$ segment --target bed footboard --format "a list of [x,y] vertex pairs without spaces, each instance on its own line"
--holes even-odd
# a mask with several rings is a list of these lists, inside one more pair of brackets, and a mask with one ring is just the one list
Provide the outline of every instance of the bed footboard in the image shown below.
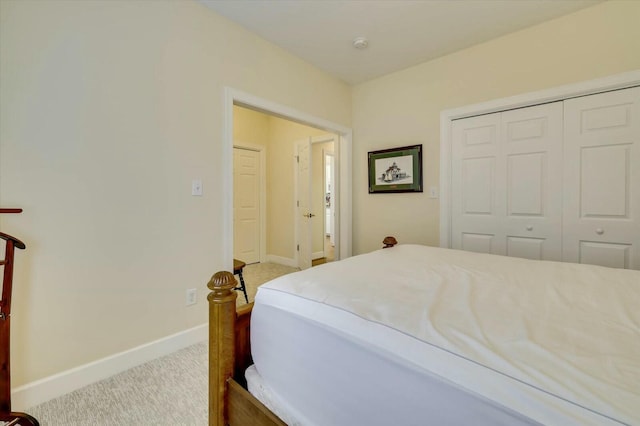
[[253,364],[251,352],[250,335],[250,325],[252,309],[253,309],[253,302],[242,306],[237,309],[234,329],[235,353],[233,379],[246,388],[246,380],[244,374],[246,369]]
[[209,310],[209,426],[237,425],[286,426],[280,419],[248,392],[245,388],[244,370],[252,364],[250,344],[250,320],[253,303],[241,307],[236,311],[236,293],[233,289],[238,285],[232,273],[225,271],[215,273],[207,285],[211,292],[208,296]]
[[286,424],[252,395],[242,386],[231,378],[228,383],[228,424],[232,426],[244,426],[248,425],[259,426],[286,426]]

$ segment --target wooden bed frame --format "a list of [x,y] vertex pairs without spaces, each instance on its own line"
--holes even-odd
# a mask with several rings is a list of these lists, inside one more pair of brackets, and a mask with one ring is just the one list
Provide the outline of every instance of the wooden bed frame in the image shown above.
[[209,426],[255,425],[259,426],[274,425],[286,425],[278,417],[247,391],[243,373],[252,363],[250,344],[250,322],[253,303],[241,306],[236,312],[236,293],[234,289],[238,284],[232,273],[225,271],[216,273],[208,283],[208,288],[213,291],[208,295],[210,324],[209,329]]
[[[252,363],[250,340],[250,322],[253,303],[241,306],[236,311],[236,300],[237,294],[234,290],[238,283],[231,272],[221,271],[215,273],[207,285],[211,292],[208,296],[209,308],[209,426],[244,426],[248,425],[263,426],[271,425],[286,426],[284,422],[247,391],[244,372]],[[392,247],[398,243],[394,237],[386,237],[383,242],[385,248]]]

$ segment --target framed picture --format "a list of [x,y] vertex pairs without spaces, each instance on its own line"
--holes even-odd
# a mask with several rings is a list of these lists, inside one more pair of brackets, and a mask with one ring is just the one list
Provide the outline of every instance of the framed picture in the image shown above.
[[422,157],[422,145],[409,146],[369,152],[368,157],[369,185],[369,193],[423,192]]

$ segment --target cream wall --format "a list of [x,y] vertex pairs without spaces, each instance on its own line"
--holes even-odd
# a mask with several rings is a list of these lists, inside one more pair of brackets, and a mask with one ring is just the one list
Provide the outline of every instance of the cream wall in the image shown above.
[[266,114],[242,107],[233,106],[233,144],[249,144],[262,146],[268,149],[269,141],[269,136],[270,116]]
[[[230,87],[345,126],[351,123],[351,91],[346,85],[228,21],[194,1],[51,1],[1,0],[0,5],[0,205],[25,208],[23,214],[2,217],[2,231],[24,240],[28,250],[17,253],[12,328],[12,385],[16,387],[206,322],[205,286],[212,273],[221,269],[223,219],[219,204],[225,190],[221,173],[224,86]],[[198,287],[198,305],[185,307],[185,289]],[[204,196],[191,197],[191,179],[203,179]]]
[[[439,244],[439,202],[428,197],[428,188],[439,184],[439,117],[442,110],[600,77],[640,68],[640,1],[608,1],[580,11],[423,64],[353,87],[353,126],[354,134],[353,157],[353,253],[357,254],[377,249],[384,235],[395,235],[401,243]],[[423,144],[424,193],[388,194],[367,194],[367,151],[411,144]]]

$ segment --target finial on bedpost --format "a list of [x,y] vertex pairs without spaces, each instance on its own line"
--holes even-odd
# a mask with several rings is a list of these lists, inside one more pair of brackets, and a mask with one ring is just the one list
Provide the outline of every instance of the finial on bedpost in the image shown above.
[[383,248],[389,248],[393,247],[397,244],[397,240],[392,236],[388,236],[384,238],[383,243],[384,244]]
[[233,290],[237,285],[237,281],[232,273],[225,271],[219,271],[213,275],[207,285],[207,287],[213,292],[208,295],[208,301],[215,303],[223,303],[227,302],[227,297],[231,297],[235,300],[237,296]]
[[237,282],[232,273],[226,271],[222,271],[214,274],[206,286],[211,290],[207,298],[209,306],[209,426],[224,426],[226,422],[225,402],[228,378],[232,376],[234,367],[234,352],[235,348],[234,327],[236,315],[236,293],[233,289],[237,286]]

